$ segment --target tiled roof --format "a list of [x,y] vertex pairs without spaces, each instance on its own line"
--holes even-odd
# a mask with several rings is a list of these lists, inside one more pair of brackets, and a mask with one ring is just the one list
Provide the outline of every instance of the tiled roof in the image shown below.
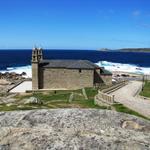
[[100,67],[95,64],[87,60],[44,60],[40,62],[41,63],[39,64],[45,68],[60,68],[75,69],[92,69],[92,70],[96,68],[98,68]]

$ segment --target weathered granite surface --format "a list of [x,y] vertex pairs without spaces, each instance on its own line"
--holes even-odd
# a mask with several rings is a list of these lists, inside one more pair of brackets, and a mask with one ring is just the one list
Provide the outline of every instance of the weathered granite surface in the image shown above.
[[4,112],[0,112],[0,150],[46,150],[53,149],[61,150],[59,149],[72,150],[95,150],[99,149],[116,150],[150,150],[150,122],[146,120],[125,114],[112,111],[105,110],[87,109],[55,109],[53,110],[38,110],[26,111]]

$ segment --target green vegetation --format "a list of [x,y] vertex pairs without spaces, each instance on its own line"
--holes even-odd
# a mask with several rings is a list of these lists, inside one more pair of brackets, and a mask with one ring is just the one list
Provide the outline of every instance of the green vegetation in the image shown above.
[[[29,105],[20,105],[20,108],[19,106],[14,104],[12,105],[0,104],[0,111],[9,111],[22,110],[29,110],[36,109],[35,105],[33,106],[35,107],[33,107]],[[37,108],[39,108],[38,106]]]
[[93,88],[85,88],[85,90],[89,99],[92,98],[90,99],[94,99],[95,95],[99,94],[98,93],[98,90]]
[[[121,104],[115,104],[109,107],[103,106],[98,106],[94,104],[94,98],[95,96],[98,92],[98,90],[93,88],[85,88],[86,93],[88,98],[88,100],[86,100],[82,92],[82,90],[68,91],[55,91],[45,92],[39,93],[41,92],[29,93],[22,95],[18,94],[18,95],[14,97],[16,99],[15,103],[7,104],[0,104],[0,111],[5,111],[24,110],[41,109],[45,109],[64,108],[88,108],[103,109],[107,109],[111,110],[111,108],[116,110],[116,111],[125,113],[133,115],[144,118],[150,120],[150,119],[149,119],[130,109]],[[42,103],[40,104],[24,104],[25,100],[29,99],[31,97],[35,97],[39,99]],[[70,103],[69,100],[70,96],[73,92],[73,99]]]
[[[87,101],[83,95],[82,90],[68,91],[58,91],[42,92],[30,93],[23,95],[18,94],[18,95],[14,97],[16,100],[15,104],[10,105],[2,104],[0,106],[0,111],[5,111],[22,110],[39,109],[62,108],[90,108],[103,109],[107,109],[107,107],[105,106],[98,106],[94,104],[94,98],[95,96],[98,92],[98,90],[93,88],[85,88],[88,98],[88,100]],[[24,100],[29,98],[31,97],[35,97],[42,101],[42,104],[24,104]],[[69,101],[70,96],[72,93],[73,92],[74,94],[73,99],[71,103]],[[110,109],[109,107],[108,109]]]
[[8,93],[0,93],[0,97],[8,96],[10,94]]
[[126,107],[122,104],[114,104],[113,106],[117,112],[121,112],[133,115],[144,118],[145,119],[150,120],[150,119],[140,114],[139,113],[132,110]]
[[150,97],[150,82],[148,81],[146,81],[143,89],[140,94],[142,96],[146,97]]

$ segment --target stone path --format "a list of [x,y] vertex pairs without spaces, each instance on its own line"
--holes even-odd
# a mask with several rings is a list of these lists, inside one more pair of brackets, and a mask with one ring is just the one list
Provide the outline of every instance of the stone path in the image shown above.
[[27,89],[28,90],[32,90],[32,81],[25,81],[23,82],[11,90],[10,93],[25,93]]
[[145,100],[140,97],[136,96],[138,92],[141,88],[142,86],[142,82],[136,81],[132,81],[130,82],[129,83],[129,84],[116,91],[110,94],[116,95],[115,96],[115,101],[119,102],[123,104],[129,108],[137,112],[138,112],[143,115],[148,117],[149,119],[150,117],[150,102],[149,100]]

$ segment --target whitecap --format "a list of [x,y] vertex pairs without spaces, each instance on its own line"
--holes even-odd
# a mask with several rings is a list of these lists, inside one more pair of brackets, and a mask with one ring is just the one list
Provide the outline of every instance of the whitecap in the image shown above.
[[126,72],[139,74],[150,75],[150,67],[140,67],[136,65],[132,64],[128,64],[116,63],[105,61],[98,61],[100,62],[96,63],[98,66],[103,67],[108,70],[113,71],[117,71]]
[[23,72],[24,72],[27,74],[22,77],[29,78],[33,77],[32,76],[31,67],[31,65],[26,65],[28,66],[14,67],[9,67],[5,70],[0,71],[1,73],[10,72],[8,73],[14,72],[20,74]]

